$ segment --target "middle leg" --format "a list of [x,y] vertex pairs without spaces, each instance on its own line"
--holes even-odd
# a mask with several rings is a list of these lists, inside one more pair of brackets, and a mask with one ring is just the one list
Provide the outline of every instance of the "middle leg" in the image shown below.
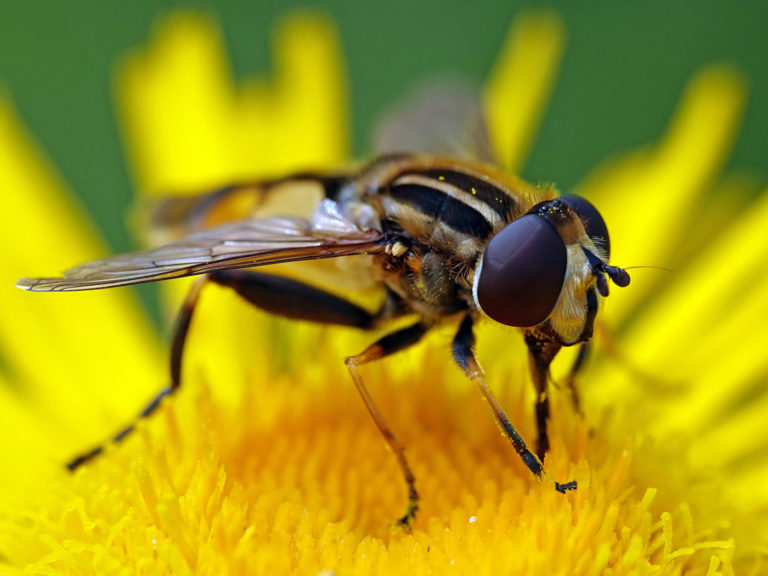
[[398,524],[407,528],[418,510],[418,502],[419,496],[415,486],[415,478],[405,455],[404,448],[393,433],[364,384],[358,370],[358,366],[383,358],[406,348],[418,342],[428,329],[427,324],[418,323],[393,332],[383,337],[359,354],[347,358],[345,362],[357,389],[377,427],[395,456],[408,488],[408,503],[405,514],[399,519]]
[[535,406],[538,436],[536,450],[538,458],[542,460],[549,449],[549,443],[547,429],[547,421],[549,417],[548,379],[550,364],[562,346],[549,338],[531,330],[525,332],[525,341],[529,351],[529,359],[530,369],[537,396]]
[[[228,270],[211,273],[210,278],[212,282],[232,288],[242,297],[259,308],[280,316],[314,322],[349,326],[365,329],[373,328],[378,320],[397,316],[403,312],[390,294],[378,312],[371,314],[362,308],[335,295],[292,279],[252,271]],[[345,363],[357,389],[377,427],[395,456],[408,488],[408,506],[399,524],[407,527],[418,510],[418,494],[415,487],[415,480],[402,446],[393,433],[364,384],[358,370],[359,366],[391,355],[418,342],[428,329],[428,325],[420,322],[384,336],[361,353],[347,358]]]

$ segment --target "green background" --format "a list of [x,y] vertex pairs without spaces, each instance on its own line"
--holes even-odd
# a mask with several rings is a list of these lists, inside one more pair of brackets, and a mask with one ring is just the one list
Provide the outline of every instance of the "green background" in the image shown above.
[[767,173],[766,138],[768,131],[768,11],[766,2],[708,1],[623,2],[611,1],[546,3],[391,0],[383,2],[202,2],[22,0],[0,1],[0,85],[11,96],[26,125],[91,212],[114,250],[124,250],[132,246],[122,218],[131,200],[131,184],[114,115],[111,81],[115,63],[129,48],[147,43],[155,19],[178,6],[199,6],[216,17],[222,26],[236,77],[270,73],[269,31],[282,14],[296,7],[318,7],[333,17],[338,25],[350,75],[355,152],[364,156],[369,127],[380,111],[420,79],[456,71],[482,80],[491,66],[513,18],[522,8],[553,7],[563,15],[569,37],[555,93],[523,175],[529,179],[554,181],[566,190],[612,153],[652,141],[661,134],[689,77],[706,62],[727,60],[739,65],[750,81],[750,97],[746,119],[729,168],[748,171],[764,181]]

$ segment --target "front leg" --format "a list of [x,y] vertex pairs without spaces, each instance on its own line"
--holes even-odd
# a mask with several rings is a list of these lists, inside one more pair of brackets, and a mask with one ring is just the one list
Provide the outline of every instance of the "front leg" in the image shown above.
[[591,347],[591,341],[580,345],[577,355],[565,379],[565,387],[569,392],[574,410],[580,416],[584,415],[581,403],[580,395],[577,386],[577,379],[583,368],[589,355]]
[[549,416],[548,380],[550,364],[562,346],[546,335],[534,330],[526,330],[525,335],[525,341],[529,351],[529,365],[536,393],[536,399],[535,408],[538,434],[536,451],[538,458],[542,460],[549,449],[549,443],[547,429],[547,422]]
[[[524,463],[534,475],[541,479],[543,472],[541,461],[541,457],[537,458],[528,448],[524,440],[511,422],[485,381],[484,372],[476,358],[473,350],[475,341],[473,330],[473,320],[471,314],[467,314],[461,324],[452,344],[453,357],[466,376],[476,384],[491,408],[498,424],[504,434],[509,440]],[[572,481],[562,484],[555,481],[555,488],[562,493],[576,488],[576,482]]]

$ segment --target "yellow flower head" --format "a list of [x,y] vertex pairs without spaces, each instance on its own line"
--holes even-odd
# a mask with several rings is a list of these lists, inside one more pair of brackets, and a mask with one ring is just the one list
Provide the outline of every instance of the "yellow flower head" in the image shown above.
[[[11,439],[0,453],[0,570],[9,573],[155,574],[300,573],[716,574],[761,573],[768,548],[765,411],[768,359],[754,336],[766,328],[768,194],[748,201],[743,181],[719,176],[745,105],[745,84],[736,71],[716,64],[693,77],[666,134],[656,143],[600,166],[578,189],[597,204],[610,226],[617,262],[672,267],[674,272],[638,271],[632,287],[608,301],[594,361],[581,379],[585,417],[575,414],[565,392],[554,391],[547,475],[578,481],[578,490],[563,495],[531,476],[501,436],[480,397],[448,359],[449,333],[438,331],[398,358],[362,368],[367,384],[409,454],[421,495],[421,508],[410,533],[393,525],[406,497],[400,472],[354,390],[341,360],[370,344],[370,335],[271,319],[217,288],[205,288],[186,352],[184,387],[125,440],[71,475],[61,463],[131,418],[167,380],[162,343],[126,290],[37,297],[12,289],[15,280],[104,254],[94,232],[19,124],[7,97],[0,99],[0,183],[11,202],[0,215],[0,233],[10,252],[0,273],[4,317],[0,325],[0,437]],[[160,25],[151,46],[126,58],[119,77],[119,110],[138,187],[144,193],[192,190],[309,167],[334,167],[348,160],[344,74],[333,28],[324,18],[303,14],[287,19],[276,35],[277,68],[273,79],[233,86],[216,26],[201,16],[180,13]],[[494,145],[511,170],[521,166],[547,100],[563,44],[563,25],[553,13],[534,13],[516,20],[487,86],[485,105]],[[524,347],[517,335],[490,326],[478,335],[478,350],[493,388],[524,437],[535,437]],[[561,382],[569,358],[554,367],[553,379]]]

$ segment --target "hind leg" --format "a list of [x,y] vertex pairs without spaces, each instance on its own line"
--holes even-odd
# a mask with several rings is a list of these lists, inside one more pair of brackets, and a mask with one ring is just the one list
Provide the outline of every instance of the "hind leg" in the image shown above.
[[[204,276],[199,278],[194,282],[187,295],[178,314],[172,341],[170,363],[171,384],[160,391],[139,414],[136,420],[121,430],[109,440],[113,443],[118,443],[133,432],[138,421],[151,415],[161,403],[162,399],[174,392],[180,385],[181,363],[184,347],[191,320],[197,304],[202,286],[207,278]],[[72,471],[76,469],[96,456],[102,453],[105,445],[101,444],[78,456],[67,463],[67,468]]]
[[[118,432],[108,442],[119,443],[135,429],[136,422],[152,414],[161,403],[162,399],[176,391],[181,385],[182,362],[187,338],[192,319],[197,306],[203,285],[208,281],[232,288],[242,297],[252,304],[268,312],[284,317],[321,323],[351,326],[364,329],[371,327],[380,314],[372,314],[362,308],[339,297],[295,280],[252,271],[226,270],[198,278],[191,287],[178,314],[172,339],[170,358],[170,385],[159,392],[140,413],[135,421]],[[73,459],[67,465],[67,469],[74,470],[104,451],[104,443]]]

